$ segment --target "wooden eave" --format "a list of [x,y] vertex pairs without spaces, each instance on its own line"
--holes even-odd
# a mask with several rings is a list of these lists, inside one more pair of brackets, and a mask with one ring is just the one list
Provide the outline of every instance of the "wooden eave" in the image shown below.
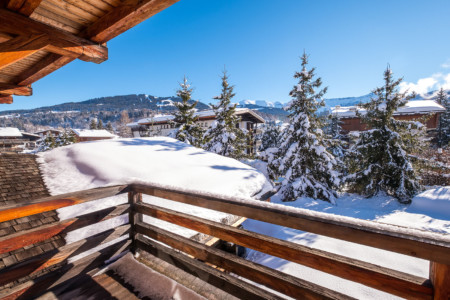
[[71,62],[76,59],[89,62],[100,63],[108,59],[108,50],[105,43],[117,36],[180,0],[0,0],[0,103],[13,103],[13,96],[28,96],[32,94],[31,84]]

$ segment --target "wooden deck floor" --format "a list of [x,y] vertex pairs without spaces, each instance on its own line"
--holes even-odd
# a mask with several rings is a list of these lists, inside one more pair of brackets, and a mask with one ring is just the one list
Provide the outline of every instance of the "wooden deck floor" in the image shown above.
[[104,272],[105,273],[86,279],[80,284],[74,284],[66,289],[63,293],[56,295],[51,292],[45,294],[37,299],[42,300],[64,300],[99,299],[106,300],[115,299],[120,300],[124,299],[131,300],[143,299],[145,300],[149,298],[139,298],[137,294],[133,291],[133,287],[128,284],[121,278],[118,275],[111,271]]

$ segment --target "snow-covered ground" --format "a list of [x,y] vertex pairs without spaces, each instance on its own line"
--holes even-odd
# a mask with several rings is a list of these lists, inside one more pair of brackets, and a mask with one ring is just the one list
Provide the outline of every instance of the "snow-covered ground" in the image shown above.
[[[294,202],[281,202],[278,195],[272,196],[272,202],[292,207],[343,216],[373,221],[446,234],[450,234],[450,187],[439,187],[424,191],[413,199],[411,205],[402,205],[394,198],[387,196],[381,196],[369,198],[351,194],[344,194],[339,197],[334,205],[324,201],[307,198],[301,198]],[[422,277],[429,278],[429,262],[424,260],[331,238],[297,230],[248,219],[243,225],[245,229],[292,242],[361,260]],[[253,250],[249,250],[247,258],[253,261],[338,291],[360,299],[396,299],[398,298],[368,287],[355,283],[297,264]]]

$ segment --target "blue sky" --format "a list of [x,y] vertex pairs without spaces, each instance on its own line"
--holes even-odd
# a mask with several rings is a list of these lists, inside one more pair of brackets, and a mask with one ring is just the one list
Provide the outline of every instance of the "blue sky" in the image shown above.
[[272,0],[182,0],[174,5],[109,42],[109,60],[99,65],[80,61],[76,61],[33,84],[34,95],[29,97],[15,97],[13,105],[0,105],[0,110],[6,110],[37,107],[72,101],[81,101],[96,97],[140,93],[162,96],[173,95],[184,75],[189,78],[195,90],[192,97],[208,104],[220,91],[220,75],[225,65],[230,75],[230,83],[235,85],[236,101],[244,99],[260,99],[285,102],[289,100],[289,92],[295,82],[291,75],[299,68],[299,57],[305,49],[310,55],[310,65],[317,67],[317,73],[329,89],[326,98],[357,96],[365,94],[382,83],[382,73],[389,62],[395,76],[404,76],[406,88],[421,90],[429,90],[441,85],[450,88],[450,17],[450,0],[334,1]]

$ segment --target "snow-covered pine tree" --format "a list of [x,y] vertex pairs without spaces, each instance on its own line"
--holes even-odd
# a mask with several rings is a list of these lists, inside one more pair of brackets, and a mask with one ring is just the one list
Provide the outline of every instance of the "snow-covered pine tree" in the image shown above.
[[245,151],[247,147],[246,133],[238,127],[240,119],[236,114],[235,116],[236,104],[232,105],[231,100],[235,95],[233,92],[234,86],[230,86],[228,82],[228,77],[225,70],[222,77],[222,93],[218,96],[213,98],[219,101],[217,105],[211,104],[215,113],[216,119],[208,130],[204,134],[205,143],[203,146],[204,149],[221,155],[231,157],[237,159],[245,158]]
[[358,114],[362,121],[368,126],[369,130],[360,132],[358,140],[348,151],[348,165],[350,174],[345,178],[351,189],[369,197],[373,196],[382,191],[397,198],[402,203],[410,203],[411,199],[421,188],[417,180],[415,171],[407,154],[412,145],[419,144],[418,140],[423,130],[423,125],[415,121],[402,121],[394,119],[393,114],[400,106],[404,106],[413,95],[407,96],[407,92],[400,93],[397,88],[403,79],[394,80],[389,66],[384,73],[384,85],[373,90],[373,97],[370,102],[361,105],[366,111],[365,115]]
[[261,144],[258,150],[259,150],[259,155],[258,155],[261,160],[267,161],[270,154],[275,151],[279,146],[281,131],[281,127],[273,122],[269,122],[271,123],[267,123],[260,139],[261,140]]
[[446,147],[449,145],[450,139],[450,102],[443,88],[441,88],[438,93],[437,95],[437,99],[438,103],[442,105],[446,110],[446,111],[440,114],[438,132],[438,146],[441,147]]
[[194,115],[196,111],[195,108],[198,102],[190,103],[192,91],[186,77],[184,77],[183,82],[179,84],[181,88],[177,91],[177,95],[183,100],[180,102],[174,102],[175,107],[176,105],[177,110],[174,115],[175,119],[174,120],[175,125],[177,128],[171,132],[169,136],[177,139],[181,141],[192,145],[196,147],[200,147],[202,145],[203,129],[196,123],[197,119]]
[[341,120],[337,114],[330,114],[328,121],[328,125],[326,129],[326,133],[328,136],[328,142],[329,144],[327,150],[337,158],[343,159],[345,153],[345,148],[347,144],[345,135],[342,133]]
[[97,124],[97,128],[95,128],[99,130],[104,129],[102,120],[100,119],[99,119]]
[[97,128],[97,123],[95,119],[92,119],[89,126],[89,129],[94,130],[98,129]]
[[282,132],[280,147],[277,152],[269,158],[268,166],[272,175],[283,178],[279,192],[282,196],[283,201],[294,201],[298,198],[304,196],[327,201],[334,203],[337,195],[334,189],[340,184],[338,174],[334,169],[336,162],[335,158],[326,149],[324,142],[324,134],[321,129],[322,125],[319,117],[316,113],[319,107],[324,106],[322,98],[326,92],[326,88],[320,89],[322,82],[320,77],[314,79],[315,75],[315,67],[307,71],[308,57],[305,52],[301,58],[302,71],[295,73],[294,77],[299,80],[290,93],[292,99],[286,108],[289,112],[290,125]]
[[56,140],[54,136],[51,133],[46,136],[46,137],[41,139],[39,142],[37,146],[37,152],[41,152],[50,150],[56,147]]
[[111,122],[108,122],[105,129],[109,132],[113,134],[114,134],[114,130]]

